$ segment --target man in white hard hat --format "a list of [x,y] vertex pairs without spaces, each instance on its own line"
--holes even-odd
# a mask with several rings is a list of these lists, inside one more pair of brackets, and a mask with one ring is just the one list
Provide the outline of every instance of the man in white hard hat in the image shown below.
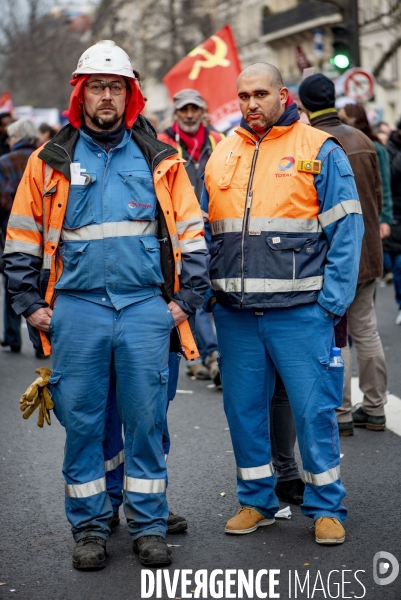
[[153,566],[171,564],[171,552],[165,542],[168,512],[166,497],[166,467],[162,444],[162,431],[166,413],[169,349],[183,352],[187,358],[197,358],[197,351],[188,320],[203,303],[203,297],[208,288],[207,257],[201,212],[181,160],[174,149],[154,139],[137,121],[144,102],[127,54],[112,41],[101,41],[84,52],[73,75],[68,125],[31,157],[10,218],[4,258],[15,312],[26,316],[35,345],[54,357],[50,385],[55,413],[67,432],[64,465],[66,511],[76,543],[72,562],[76,569],[104,568],[112,507],[106,487],[103,447],[107,398],[112,372],[116,377],[117,400],[125,434],[124,504],[128,527],[141,564]]

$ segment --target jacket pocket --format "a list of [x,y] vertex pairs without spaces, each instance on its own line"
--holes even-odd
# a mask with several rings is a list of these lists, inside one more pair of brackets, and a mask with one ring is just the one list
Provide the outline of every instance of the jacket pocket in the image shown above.
[[135,175],[135,171],[117,171],[122,181],[122,190],[123,198],[127,198],[124,208],[124,219],[129,220],[154,220],[156,216],[157,200],[154,187],[153,179],[150,175],[149,177]]
[[[221,176],[218,182],[218,187],[223,190],[233,186],[233,180],[236,169],[240,156],[231,156],[229,160],[225,164],[221,172]],[[240,185],[235,187],[241,187]]]
[[266,240],[269,251],[267,255],[268,264],[267,265],[267,273],[275,274],[273,278],[282,279],[290,279],[295,280],[303,259],[297,256],[301,251],[308,240],[302,237],[292,237],[279,235],[275,236],[268,235]]
[[63,228],[68,229],[76,229],[95,222],[95,218],[94,193],[94,189],[93,185],[96,180],[96,173],[87,173],[91,177],[89,185],[70,185],[69,190],[67,208],[63,223]]
[[351,166],[348,160],[342,159],[335,161],[335,163],[339,172],[342,177],[350,176],[354,178],[354,174],[352,170]]
[[60,246],[60,254],[63,265],[63,271],[59,280],[56,285],[57,289],[69,289],[84,290],[88,289],[89,277],[89,261],[87,252],[88,242],[63,242]]
[[141,246],[141,282],[143,286],[152,285],[158,285],[164,283],[161,270],[160,245],[158,239],[152,236],[139,237]]

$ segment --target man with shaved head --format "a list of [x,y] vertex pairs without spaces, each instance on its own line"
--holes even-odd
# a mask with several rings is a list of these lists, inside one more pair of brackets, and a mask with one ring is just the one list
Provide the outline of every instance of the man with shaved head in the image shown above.
[[209,302],[216,322],[225,411],[229,424],[237,467],[237,493],[241,510],[226,523],[226,534],[246,534],[273,523],[279,505],[274,491],[276,478],[272,464],[269,423],[276,368],[286,388],[294,416],[306,483],[301,511],[315,521],[315,541],[321,544],[341,544],[345,539],[344,523],[346,510],[342,503],[345,493],[340,477],[339,441],[335,410],[342,402],[343,366],[334,361],[339,349],[334,348],[334,326],[352,301],[355,292],[363,231],[363,221],[352,171],[346,155],[335,139],[300,122],[296,104],[288,102],[288,92],[277,69],[271,64],[257,63],[246,68],[237,79],[238,96],[243,118],[235,134],[219,143],[206,166],[204,188],[201,205],[210,227],[210,276],[213,295]]

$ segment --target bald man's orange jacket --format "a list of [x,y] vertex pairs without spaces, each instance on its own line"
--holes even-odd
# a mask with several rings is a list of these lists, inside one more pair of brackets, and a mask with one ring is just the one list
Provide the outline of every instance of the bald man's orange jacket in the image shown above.
[[[61,274],[63,266],[58,251],[58,246],[68,199],[70,182],[70,164],[79,135],[78,130],[68,124],[51,142],[32,154],[17,192],[8,225],[4,259],[13,308],[17,314],[22,314],[27,317],[41,307],[52,306],[54,301],[54,286]],[[131,135],[141,149],[152,172],[159,210],[158,216],[162,271],[165,282],[162,286],[163,296],[167,302],[174,298],[189,313],[193,313],[203,305],[203,297],[208,288],[207,256],[201,212],[183,164],[175,149],[157,140],[141,127],[134,125]],[[181,351],[188,360],[199,356],[189,321],[185,321],[172,331],[171,351]],[[30,328],[30,336],[35,348],[47,355],[51,353],[50,341],[44,332]]]

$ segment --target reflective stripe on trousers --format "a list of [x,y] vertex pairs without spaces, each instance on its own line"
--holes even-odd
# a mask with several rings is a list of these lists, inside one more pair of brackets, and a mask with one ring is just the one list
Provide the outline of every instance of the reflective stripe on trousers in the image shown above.
[[105,471],[106,473],[116,469],[118,466],[124,463],[124,450],[121,450],[118,454],[111,459],[106,461],[105,462]]
[[312,484],[316,486],[321,486],[328,485],[340,479],[340,467],[339,465],[319,474],[315,474],[304,471],[305,482]]
[[166,479],[149,479],[149,480],[130,477],[124,476],[124,485],[123,489],[129,492],[139,493],[146,494],[156,494],[165,493],[166,489]]
[[244,468],[237,467],[237,474],[240,479],[245,480],[254,480],[261,479],[267,477],[271,477],[275,471],[272,462],[268,464],[256,467],[252,467]]

